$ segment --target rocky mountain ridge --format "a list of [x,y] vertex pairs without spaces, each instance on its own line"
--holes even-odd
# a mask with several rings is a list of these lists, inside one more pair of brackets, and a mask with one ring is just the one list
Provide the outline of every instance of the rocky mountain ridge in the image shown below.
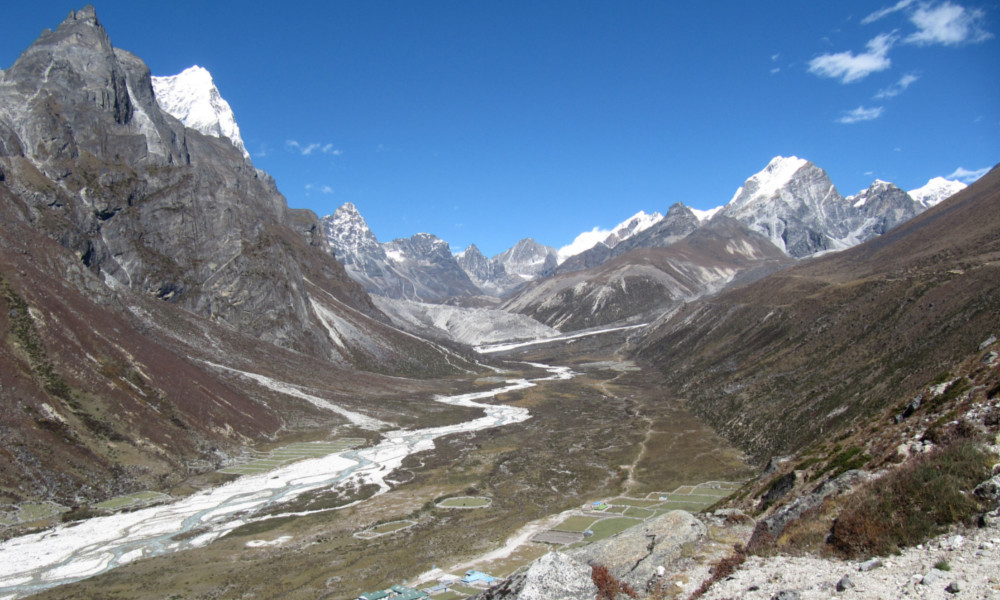
[[[756,278],[792,262],[765,238],[731,219],[722,217],[704,227],[693,229],[669,245],[637,248],[592,268],[559,273],[533,282],[500,305],[506,310],[528,315],[549,326],[565,331],[578,330],[617,322],[652,319],[698,297],[710,295],[735,282]],[[689,223],[684,217],[695,218],[686,208],[678,204],[667,216],[677,216],[677,221],[663,219],[664,228],[652,227],[644,233],[652,237],[669,235],[677,223]]]

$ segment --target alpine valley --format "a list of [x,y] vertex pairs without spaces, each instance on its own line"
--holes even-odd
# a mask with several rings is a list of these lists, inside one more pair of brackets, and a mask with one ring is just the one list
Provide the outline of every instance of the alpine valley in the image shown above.
[[526,238],[491,258],[472,245],[458,251],[431,232],[382,242],[352,202],[323,217],[288,205],[273,178],[253,165],[231,108],[202,66],[155,78],[141,58],[114,46],[89,5],[41,35],[0,78],[0,598],[298,598],[581,599],[713,597],[893,597],[932,589],[893,561],[927,578],[934,564],[943,594],[946,584],[983,598],[999,592],[1000,529],[1000,341],[1000,168],[969,185],[937,178],[910,192],[882,180],[845,198],[820,166],[798,157],[775,157],[709,212],[666,201],[663,214],[638,212],[599,237],[585,234],[561,251]]

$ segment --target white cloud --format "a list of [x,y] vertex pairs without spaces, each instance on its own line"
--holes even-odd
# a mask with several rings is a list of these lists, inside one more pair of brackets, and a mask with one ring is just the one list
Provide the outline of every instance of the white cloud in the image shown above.
[[809,71],[819,76],[840,79],[842,83],[848,83],[859,80],[874,72],[881,71],[889,68],[892,64],[887,54],[898,38],[892,33],[878,35],[867,43],[867,52],[855,55],[849,51],[832,54],[825,54],[815,58],[809,63]]
[[559,249],[558,256],[560,263],[570,257],[585,251],[591,248],[608,237],[612,231],[595,227],[590,231],[581,233],[576,237],[572,243]]
[[890,86],[879,91],[873,98],[880,99],[895,97],[900,94],[908,88],[912,84],[918,80],[919,76],[912,74],[906,74],[898,82]]
[[874,120],[880,117],[884,111],[883,107],[876,107],[868,108],[860,106],[844,114],[841,118],[837,119],[837,123],[848,124],[852,124],[860,122]]
[[913,4],[915,0],[901,0],[894,5],[890,7],[883,8],[869,15],[862,19],[861,23],[866,25],[879,20],[891,14],[907,8]]
[[914,11],[910,18],[911,22],[918,28],[917,32],[905,37],[906,42],[921,45],[937,44],[948,45],[958,45],[966,43],[979,43],[994,36],[984,29],[982,24],[985,14],[981,9],[967,9],[947,1],[936,6],[922,5]]
[[322,185],[321,192],[324,194],[332,194],[334,191],[332,187],[328,185],[324,185],[323,187]]
[[991,167],[986,167],[976,170],[968,170],[962,167],[958,167],[955,171],[945,177],[946,179],[963,181],[963,183],[970,184],[974,182],[991,170]]
[[288,150],[299,153],[304,156],[308,156],[318,151],[323,154],[338,156],[342,154],[341,150],[335,148],[332,143],[315,143],[303,144],[295,140],[286,140],[285,145]]

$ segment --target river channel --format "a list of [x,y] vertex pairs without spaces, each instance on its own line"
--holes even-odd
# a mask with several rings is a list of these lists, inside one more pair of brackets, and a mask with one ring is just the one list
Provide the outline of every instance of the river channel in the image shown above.
[[293,499],[303,493],[332,487],[350,480],[363,484],[376,483],[382,493],[390,488],[384,479],[410,454],[432,449],[435,439],[450,434],[475,431],[524,421],[530,417],[528,409],[478,402],[501,394],[534,386],[539,381],[569,379],[575,375],[569,368],[532,364],[549,371],[550,375],[543,378],[510,380],[503,386],[486,391],[436,398],[438,402],[484,409],[485,416],[458,424],[414,430],[395,430],[385,433],[382,441],[374,446],[301,461],[262,474],[248,475],[209,490],[204,490],[170,504],[95,518],[12,539],[0,545],[0,600],[12,600],[49,588],[93,576],[138,559],[207,545],[237,527],[253,521],[252,513]]

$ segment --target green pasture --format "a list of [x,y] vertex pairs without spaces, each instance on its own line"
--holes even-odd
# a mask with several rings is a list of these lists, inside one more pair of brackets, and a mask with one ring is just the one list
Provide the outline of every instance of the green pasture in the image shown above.
[[591,517],[577,516],[571,516],[553,528],[554,530],[570,532],[582,532],[591,528],[591,527],[597,519]]
[[491,498],[482,497],[463,496],[445,499],[436,505],[442,508],[481,508],[489,506],[492,502]]

